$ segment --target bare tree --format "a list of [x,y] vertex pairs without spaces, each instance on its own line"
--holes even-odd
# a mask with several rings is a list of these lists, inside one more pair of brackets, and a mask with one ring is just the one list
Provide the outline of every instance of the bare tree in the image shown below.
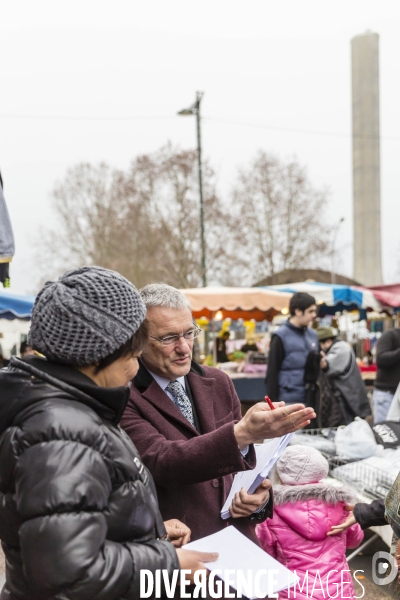
[[329,253],[330,247],[330,233],[328,227],[323,225],[325,211],[327,203],[327,190],[318,190],[313,187],[307,177],[306,170],[295,161],[285,162],[275,155],[259,151],[247,169],[240,169],[233,193],[233,203],[239,216],[241,243],[247,259],[247,269],[254,282],[282,270],[320,266]]
[[[142,184],[145,173],[147,181],[151,180],[153,185],[146,188],[146,197],[153,225],[159,229],[159,243],[163,253],[158,262],[158,278],[178,287],[187,288],[201,285],[202,274],[201,269],[201,251],[197,159],[196,151],[182,150],[167,144],[158,151],[150,155],[140,157],[132,163],[131,173],[132,187],[138,187],[138,181]],[[207,270],[209,280],[221,279],[227,270],[230,258],[224,238],[229,232],[231,221],[228,213],[215,191],[215,175],[207,160],[203,166],[203,181]]]
[[41,229],[35,245],[38,248],[41,284],[44,278],[53,277],[60,272],[75,265],[102,263],[106,255],[110,257],[112,253],[108,247],[110,230],[113,225],[115,214],[112,200],[116,197],[116,175],[105,163],[94,166],[87,163],[82,163],[68,170],[64,180],[57,182],[51,195],[51,208],[55,223],[51,226],[44,224]]
[[[41,229],[40,237],[41,282],[49,277],[53,278],[65,269],[85,264],[95,264],[117,270],[139,287],[153,281],[164,281],[178,287],[194,287],[201,284],[199,207],[196,156],[195,151],[183,151],[168,144],[156,152],[140,156],[133,160],[127,172],[114,170],[105,164],[95,166],[85,163],[69,169],[63,181],[57,183],[51,195],[52,208],[56,218],[55,226]],[[230,257],[222,232],[230,227],[231,221],[215,191],[214,174],[207,162],[204,166],[205,213],[207,254],[207,267],[210,279],[226,279]],[[43,264],[43,255],[51,257],[47,269]]]
[[56,277],[66,269],[84,265],[98,265],[119,271],[139,286],[143,284],[145,278],[144,273],[151,273],[154,253],[157,248],[155,233],[147,216],[147,207],[136,190],[131,190],[125,185],[126,176],[123,172],[112,169],[104,163],[97,165],[82,163],[68,169],[64,180],[57,182],[51,195],[51,207],[55,219],[53,225],[42,227],[35,245],[38,249],[35,261],[40,268],[40,285],[46,279]]
[[[113,169],[104,163],[97,165],[83,163],[69,169],[63,181],[57,183],[51,197],[56,226],[43,228],[35,245],[38,249],[35,263],[40,266],[41,283],[49,277],[54,278],[65,269],[87,264],[95,264],[117,270],[139,287],[153,281],[163,281],[182,288],[200,286],[202,281],[199,200],[196,152],[175,147],[169,143],[152,153],[136,157],[126,172]],[[328,253],[330,236],[328,229],[321,224],[326,204],[326,192],[314,189],[308,180],[304,169],[295,161],[284,163],[275,156],[260,151],[248,168],[240,171],[234,190],[232,207],[226,207],[216,193],[215,175],[209,163],[205,160],[203,175],[207,273],[208,281],[231,285],[246,285],[284,269],[318,266]]]

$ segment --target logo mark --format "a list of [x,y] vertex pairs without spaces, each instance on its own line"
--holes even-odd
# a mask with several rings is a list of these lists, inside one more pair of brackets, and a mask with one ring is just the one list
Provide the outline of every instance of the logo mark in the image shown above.
[[393,556],[388,553],[383,551],[379,551],[373,555],[372,562],[372,578],[374,583],[381,586],[388,585],[393,582],[396,578],[398,574],[398,567],[396,562]]

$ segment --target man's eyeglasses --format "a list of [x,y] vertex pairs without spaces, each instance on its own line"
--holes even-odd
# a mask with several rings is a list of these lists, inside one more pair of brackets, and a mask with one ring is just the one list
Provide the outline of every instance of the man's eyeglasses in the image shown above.
[[201,331],[200,327],[195,327],[189,330],[183,334],[178,335],[178,334],[161,338],[153,336],[149,336],[149,337],[158,341],[163,345],[166,346],[177,343],[182,336],[186,341],[192,341],[200,335]]

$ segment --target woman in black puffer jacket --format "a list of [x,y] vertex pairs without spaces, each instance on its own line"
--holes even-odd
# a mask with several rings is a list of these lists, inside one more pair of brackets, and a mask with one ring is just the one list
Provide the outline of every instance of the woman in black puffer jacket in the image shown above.
[[93,267],[68,272],[56,283],[48,283],[37,297],[33,311],[30,344],[47,358],[32,355],[24,360],[13,358],[8,368],[0,371],[0,536],[6,558],[6,583],[0,596],[1,600],[132,600],[140,597],[140,569],[166,569],[169,573],[178,568],[205,568],[200,560],[211,560],[212,556],[175,549],[168,539],[158,508],[154,484],[129,438],[117,427],[129,396],[128,383],[135,375],[144,337],[141,325],[146,310],[135,287],[115,272]]

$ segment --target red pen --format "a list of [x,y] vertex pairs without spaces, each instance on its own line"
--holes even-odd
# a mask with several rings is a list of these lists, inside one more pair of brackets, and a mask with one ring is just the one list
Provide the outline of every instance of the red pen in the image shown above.
[[275,410],[275,408],[273,404],[268,396],[265,396],[265,400],[269,406],[271,410]]

